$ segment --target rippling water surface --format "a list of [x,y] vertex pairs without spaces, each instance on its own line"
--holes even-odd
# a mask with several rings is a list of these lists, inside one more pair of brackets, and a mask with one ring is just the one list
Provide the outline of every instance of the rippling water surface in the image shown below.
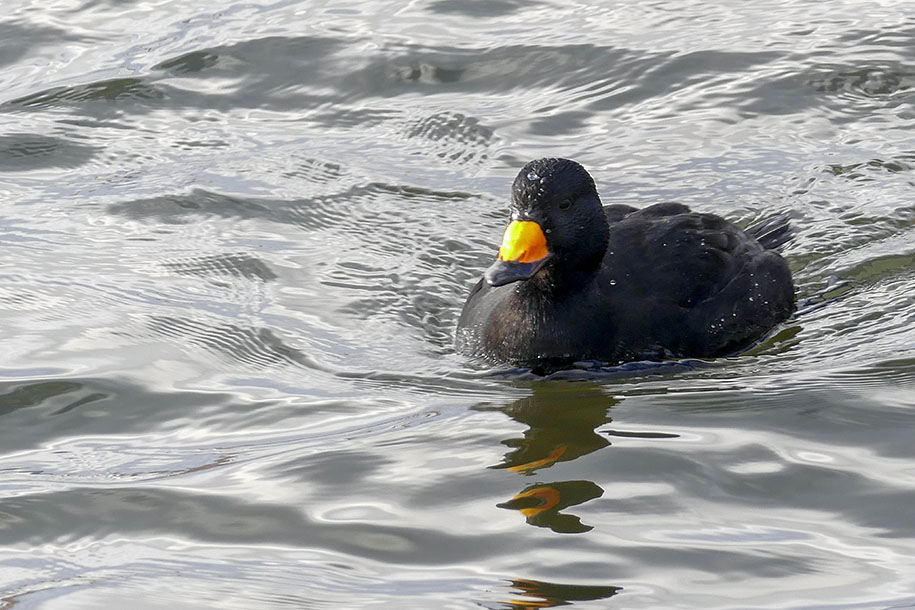
[[[232,608],[705,608],[915,608],[915,12],[908,0],[571,2],[500,0],[194,3],[159,0],[7,0],[0,21],[0,325],[0,608]],[[452,353],[451,336],[465,294],[493,256],[505,219],[509,183],[523,162],[541,156],[572,156],[592,170],[605,202],[642,205],[672,198],[745,224],[779,211],[789,213],[798,235],[785,251],[797,279],[800,311],[747,355],[717,360],[629,366],[544,380],[521,371],[489,371]]]

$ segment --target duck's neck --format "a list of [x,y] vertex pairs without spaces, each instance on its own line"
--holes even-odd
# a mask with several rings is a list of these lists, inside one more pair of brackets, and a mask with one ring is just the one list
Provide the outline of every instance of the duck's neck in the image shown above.
[[589,300],[587,295],[593,285],[593,275],[570,276],[566,274],[552,274],[545,268],[527,281],[519,282],[512,295],[499,304],[495,322],[486,326],[486,342],[494,354],[503,360],[524,362],[539,361],[567,361],[580,352],[589,357],[591,352],[588,342],[564,331],[572,319],[577,319],[582,307],[586,306]]
[[595,278],[600,268],[600,258],[596,261],[590,261],[585,265],[576,266],[559,264],[561,261],[550,262],[533,277],[523,283],[519,290],[519,294],[530,299],[545,299],[551,302],[555,302],[577,297],[582,291],[588,290]]

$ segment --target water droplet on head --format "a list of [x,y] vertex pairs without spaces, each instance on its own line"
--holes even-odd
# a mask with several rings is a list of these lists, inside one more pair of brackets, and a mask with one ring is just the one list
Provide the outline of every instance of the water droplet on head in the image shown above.
[[536,181],[540,179],[540,176],[533,171],[530,171],[527,175],[528,180],[531,181]]
[[610,278],[609,283],[611,286],[615,286],[617,282],[616,281],[615,279],[611,279]]

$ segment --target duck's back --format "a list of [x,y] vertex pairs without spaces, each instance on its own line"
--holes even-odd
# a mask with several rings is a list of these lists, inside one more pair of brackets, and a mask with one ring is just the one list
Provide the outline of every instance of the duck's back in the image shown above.
[[792,313],[794,309],[794,291],[789,269],[780,255],[763,247],[755,238],[732,223],[714,215],[692,212],[682,204],[664,203],[637,210],[623,206],[607,206],[605,210],[610,228],[610,240],[598,281],[611,287],[605,300],[611,302],[618,342],[633,345],[650,355],[653,344],[669,355],[712,356],[727,354],[747,345]]

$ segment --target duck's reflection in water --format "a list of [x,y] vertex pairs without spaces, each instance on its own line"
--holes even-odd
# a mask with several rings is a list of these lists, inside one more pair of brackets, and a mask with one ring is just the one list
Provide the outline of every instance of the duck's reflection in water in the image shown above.
[[[508,500],[497,505],[502,508],[517,510],[529,524],[563,534],[586,532],[594,528],[581,522],[579,516],[563,511],[602,496],[605,490],[591,480],[550,480],[542,475],[557,463],[571,461],[609,446],[609,437],[676,438],[676,434],[657,432],[637,432],[614,430],[606,427],[612,420],[608,412],[619,400],[609,396],[602,385],[584,382],[546,381],[531,384],[532,395],[504,406],[478,405],[475,409],[499,411],[528,427],[520,438],[509,438],[501,442],[509,448],[501,463],[491,467],[506,470],[524,478],[530,482]],[[520,609],[558,607],[574,602],[609,598],[621,590],[618,586],[561,584],[525,579],[513,579],[510,586],[518,599],[497,602],[499,608]]]
[[589,531],[592,527],[581,522],[579,517],[560,512],[568,507],[580,504],[601,496],[604,490],[592,482],[583,480],[571,481],[554,482],[547,484],[530,486],[506,502],[499,504],[499,507],[519,510],[527,519],[528,524],[549,528],[558,533],[579,533]]
[[608,586],[597,586],[569,585],[522,579],[511,580],[511,588],[518,595],[519,599],[499,602],[502,607],[513,610],[522,610],[563,606],[576,601],[589,601],[608,598],[620,591],[622,587]]
[[[549,468],[556,463],[572,460],[610,445],[608,439],[597,432],[597,428],[611,421],[608,411],[617,401],[603,393],[598,387],[590,384],[566,383],[542,383],[531,386],[534,394],[503,407],[478,406],[477,409],[492,409],[501,411],[528,427],[521,438],[506,439],[503,443],[512,449],[495,468],[503,468],[523,476],[532,476]],[[575,516],[561,511],[601,496],[603,491],[597,484],[586,480],[568,480],[564,481],[538,482],[528,485],[499,507],[518,510],[532,525],[549,528],[558,533],[579,533],[593,529]]]

